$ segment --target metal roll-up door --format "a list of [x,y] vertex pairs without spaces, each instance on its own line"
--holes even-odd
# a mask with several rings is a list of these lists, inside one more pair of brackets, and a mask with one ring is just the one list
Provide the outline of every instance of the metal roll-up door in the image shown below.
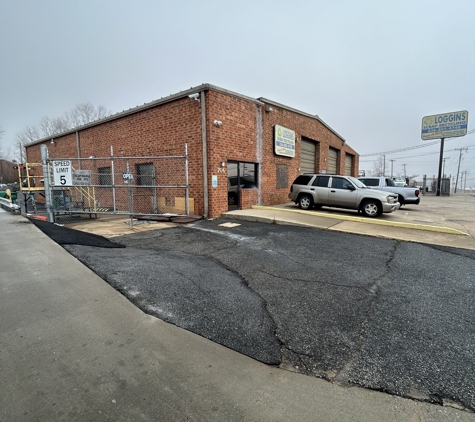
[[353,160],[353,156],[350,154],[346,154],[345,157],[345,175],[350,176],[352,176]]
[[316,143],[312,141],[301,139],[301,158],[300,169],[301,173],[314,173],[316,168]]
[[333,148],[329,148],[328,170],[329,175],[330,174],[337,174],[337,164],[338,154],[338,150],[337,150]]

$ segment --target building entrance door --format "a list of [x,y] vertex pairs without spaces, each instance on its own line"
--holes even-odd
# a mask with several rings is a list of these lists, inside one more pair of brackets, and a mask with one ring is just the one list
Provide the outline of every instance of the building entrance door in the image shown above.
[[238,170],[238,162],[228,162],[228,211],[239,209],[239,199],[240,191],[238,181],[239,177]]

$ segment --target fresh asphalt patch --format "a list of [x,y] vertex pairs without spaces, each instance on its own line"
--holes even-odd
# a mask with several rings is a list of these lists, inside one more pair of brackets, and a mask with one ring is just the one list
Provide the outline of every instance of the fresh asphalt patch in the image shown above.
[[124,246],[110,241],[102,236],[97,235],[72,229],[45,221],[32,218],[30,221],[44,233],[61,246],[74,244],[78,245],[91,246],[103,248],[123,248]]
[[426,401],[475,410],[475,388],[472,375],[475,371],[475,337],[473,304],[475,300],[475,255],[452,248],[435,248],[427,245],[295,227],[245,222],[237,227],[222,227],[222,219],[169,229],[150,231],[114,238],[112,243],[127,247],[123,249],[99,248],[69,240],[64,247],[146,312],[264,362],[344,384],[361,386]]
[[243,279],[236,273],[215,260],[176,251],[145,251],[130,247],[119,250],[98,249],[84,246],[70,245],[65,248],[146,313],[183,328],[268,364],[278,364],[280,360],[280,345],[275,335],[275,325],[269,315],[261,298],[247,287]]

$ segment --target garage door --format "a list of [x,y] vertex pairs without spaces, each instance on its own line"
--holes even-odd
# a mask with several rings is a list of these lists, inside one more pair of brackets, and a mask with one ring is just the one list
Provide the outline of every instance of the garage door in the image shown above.
[[329,175],[330,174],[337,174],[337,164],[338,154],[338,150],[337,150],[333,148],[329,148],[328,170]]
[[345,175],[350,176],[352,176],[353,160],[353,156],[350,154],[346,154],[345,159]]
[[301,144],[301,159],[300,168],[301,173],[314,173],[316,170],[316,142],[302,139]]

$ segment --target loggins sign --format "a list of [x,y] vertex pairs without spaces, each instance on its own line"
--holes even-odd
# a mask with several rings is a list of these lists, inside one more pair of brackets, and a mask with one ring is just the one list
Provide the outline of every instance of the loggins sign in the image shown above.
[[463,136],[467,134],[468,120],[468,111],[460,111],[456,112],[422,117],[422,131],[421,136],[422,140],[439,139]]

